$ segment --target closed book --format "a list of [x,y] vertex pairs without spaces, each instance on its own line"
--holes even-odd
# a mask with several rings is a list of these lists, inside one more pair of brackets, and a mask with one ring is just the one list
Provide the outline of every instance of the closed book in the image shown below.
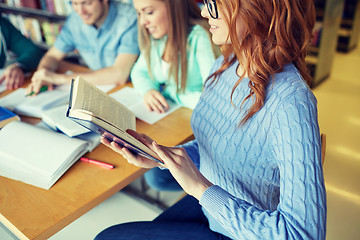
[[5,108],[0,106],[0,129],[4,127],[7,124],[13,121],[17,121],[20,120],[19,116],[11,111]]

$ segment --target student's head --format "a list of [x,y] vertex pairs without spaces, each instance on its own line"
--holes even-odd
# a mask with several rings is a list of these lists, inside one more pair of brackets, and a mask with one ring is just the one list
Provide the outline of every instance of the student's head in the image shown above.
[[153,38],[158,39],[168,34],[169,24],[169,18],[168,9],[165,1],[157,0],[134,0],[133,2],[136,9],[138,13],[138,22],[141,28],[153,37]]
[[[150,56],[151,39],[160,39],[167,35],[166,50],[168,58],[167,60],[170,64],[169,74],[174,77],[175,81],[179,82],[179,72],[181,73],[181,89],[184,89],[186,83],[187,65],[186,52],[187,38],[192,26],[198,24],[203,26],[207,26],[206,22],[201,16],[199,7],[194,0],[133,0],[134,6],[138,13],[139,35],[139,43],[142,54],[144,54],[147,60],[148,70],[151,76],[149,54]],[[179,64],[181,69],[179,70]]]
[[101,26],[102,24],[105,20],[108,14],[109,0],[70,0],[72,6],[75,12],[79,13],[78,14],[81,18],[84,23],[88,25],[93,25],[97,27]]
[[218,76],[237,59],[240,63],[244,71],[238,82],[238,84],[246,74],[252,83],[249,84],[250,92],[249,98],[255,97],[255,103],[249,113],[244,119],[248,119],[262,107],[265,96],[265,88],[269,82],[270,77],[275,73],[280,72],[287,63],[294,63],[305,81],[309,84],[311,79],[305,60],[306,52],[306,47],[311,37],[312,31],[315,21],[315,10],[313,0],[204,0],[205,6],[202,11],[203,17],[207,18],[211,28],[212,38],[215,44],[220,44],[225,59],[222,67],[213,75]]
[[179,28],[181,25],[185,29],[189,27],[190,24],[194,24],[192,20],[200,19],[200,15],[196,3],[192,0],[133,0],[134,6],[138,13],[138,21],[141,29],[155,39],[158,39],[170,33],[175,35],[174,30]]

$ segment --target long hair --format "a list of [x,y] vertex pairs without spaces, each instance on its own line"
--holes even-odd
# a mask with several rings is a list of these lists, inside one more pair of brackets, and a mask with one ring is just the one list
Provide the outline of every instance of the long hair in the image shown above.
[[[240,123],[242,125],[264,106],[266,86],[269,84],[270,78],[276,73],[281,72],[286,64],[293,63],[299,71],[305,81],[310,85],[311,79],[310,73],[306,65],[305,58],[307,52],[306,47],[310,40],[315,22],[315,10],[313,0],[217,0],[218,7],[229,27],[229,38],[231,44],[221,46],[221,50],[224,56],[224,60],[221,67],[214,73],[209,78],[217,79],[226,69],[237,61],[239,62],[244,71],[240,78],[233,87],[231,95],[231,103],[234,91],[241,81],[246,75],[250,78],[249,86],[249,95],[243,100],[242,105],[246,100],[253,99],[254,103],[247,111]],[[245,27],[245,32],[243,36],[238,37],[236,23],[240,18]]]
[[[167,36],[168,36],[165,48],[170,59],[169,77],[173,77],[176,83],[177,89],[178,90],[184,91],[186,86],[187,72],[188,62],[186,48],[187,50],[187,39],[190,32],[194,25],[199,25],[208,31],[207,22],[201,16],[199,7],[194,0],[158,0],[165,3],[167,7],[167,12],[169,19],[169,28]],[[148,32],[143,26],[139,25],[139,43],[142,54],[145,56],[149,74],[152,78],[151,69],[150,57],[151,45],[151,38]],[[179,80],[179,72],[181,73]],[[178,87],[180,82],[180,88]]]

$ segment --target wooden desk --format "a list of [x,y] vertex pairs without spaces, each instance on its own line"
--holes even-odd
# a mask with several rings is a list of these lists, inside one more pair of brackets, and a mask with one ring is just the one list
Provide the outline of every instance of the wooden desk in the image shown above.
[[[115,169],[111,170],[104,169],[94,165],[78,161],[48,190],[46,190],[3,177],[0,177],[0,221],[21,239],[46,239],[54,234],[103,201],[126,186],[147,171],[131,165],[118,154],[103,145],[100,145],[90,153],[86,154],[87,157],[104,161],[116,165]],[[157,140],[160,144],[170,146],[179,144],[192,138],[192,131],[190,125],[191,110],[185,108],[181,108],[153,125],[152,126],[137,119],[137,131],[145,133]],[[73,65],[66,65],[68,70],[73,70]]]

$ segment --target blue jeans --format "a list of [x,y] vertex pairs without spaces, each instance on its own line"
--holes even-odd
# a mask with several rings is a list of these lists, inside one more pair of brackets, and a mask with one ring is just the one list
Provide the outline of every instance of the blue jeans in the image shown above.
[[191,240],[193,239],[200,240],[204,239],[209,240],[228,240],[229,238],[218,233],[214,232],[209,229],[209,225],[207,219],[203,213],[200,205],[196,199],[188,195],[158,216],[157,218],[150,222],[134,222],[115,225],[104,230],[96,236],[95,240],[164,240],[162,239],[171,240]]
[[147,184],[152,188],[158,191],[178,191],[182,190],[181,186],[176,181],[171,174],[169,170],[166,169],[162,170],[156,167],[143,174]]

